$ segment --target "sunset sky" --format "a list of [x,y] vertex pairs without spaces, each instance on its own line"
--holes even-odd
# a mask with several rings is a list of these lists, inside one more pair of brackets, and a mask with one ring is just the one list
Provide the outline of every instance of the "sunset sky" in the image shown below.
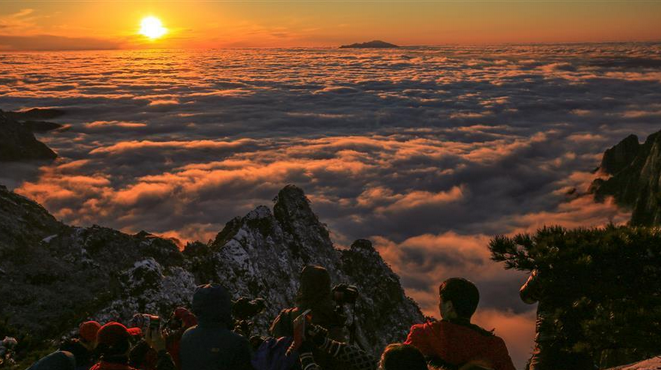
[[[661,29],[658,25],[661,14],[661,1],[584,1],[576,2],[520,1],[369,1],[357,2],[335,1],[165,1],[161,2],[127,1],[16,1],[0,0],[0,50],[40,50],[142,48],[147,47],[184,48],[256,47],[331,46],[359,41],[380,39],[403,45],[429,45],[452,44],[585,42],[628,41],[661,41]],[[152,42],[138,33],[141,20],[148,16],[157,16],[168,30],[167,36]]]
[[[535,328],[535,307],[522,303],[517,291],[528,275],[491,261],[487,246],[493,235],[532,232],[545,225],[584,227],[626,222],[631,214],[609,201],[597,204],[587,192],[605,150],[633,133],[642,140],[661,128],[661,1],[275,1],[0,1],[0,110],[15,111],[33,108],[56,108],[66,113],[55,120],[63,129],[36,135],[60,157],[48,166],[13,162],[0,172],[0,184],[38,202],[63,223],[80,226],[102,225],[133,234],[143,230],[185,242],[211,240],[232,218],[245,215],[259,205],[270,205],[274,195],[288,183],[302,187],[337,247],[346,247],[359,238],[369,238],[425,313],[438,316],[437,284],[450,276],[464,276],[477,283],[482,296],[475,322],[504,336],[518,369],[529,359]],[[393,49],[337,49],[339,45],[378,39],[413,48]]]

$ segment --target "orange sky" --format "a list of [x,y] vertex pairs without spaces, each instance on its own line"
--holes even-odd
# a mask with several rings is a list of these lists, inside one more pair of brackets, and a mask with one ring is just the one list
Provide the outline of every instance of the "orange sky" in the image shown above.
[[[185,48],[246,47],[335,46],[345,43],[381,39],[403,45],[416,45],[504,43],[636,41],[661,41],[661,2],[609,1],[556,2],[538,1],[381,1],[357,2],[335,1],[168,1],[155,2],[127,1],[0,1],[0,50],[35,49],[170,47]],[[158,16],[169,30],[168,36],[156,41],[150,41],[137,34],[141,19],[149,15]]]

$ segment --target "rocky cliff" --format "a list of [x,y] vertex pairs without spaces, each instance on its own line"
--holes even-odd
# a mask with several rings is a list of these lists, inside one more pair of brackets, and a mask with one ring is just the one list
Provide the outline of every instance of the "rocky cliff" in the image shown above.
[[[56,153],[34,137],[33,130],[43,130],[47,129],[48,122],[34,121],[30,120],[24,121],[18,121],[17,118],[21,117],[26,119],[34,116],[32,115],[22,115],[18,113],[4,112],[0,110],[0,161],[47,160],[51,160],[57,157]],[[49,123],[52,125],[60,125]]]
[[634,135],[629,136],[616,145],[605,152],[599,169],[607,178],[596,179],[591,185],[590,190],[598,201],[602,201],[606,196],[612,196],[618,205],[632,210],[631,224],[639,226],[661,225],[661,131],[649,136],[643,144],[639,143],[638,138]]
[[209,243],[189,243],[181,252],[174,240],[163,239],[144,232],[132,235],[97,226],[82,228],[63,225],[37,204],[0,186],[0,297],[4,298],[0,310],[0,323],[6,319],[7,330],[22,332],[44,340],[58,337],[69,332],[80,322],[87,319],[127,321],[136,311],[166,315],[179,305],[189,305],[195,285],[212,281],[224,283],[236,297],[264,297],[269,307],[256,321],[256,331],[262,335],[280,309],[291,306],[298,286],[297,277],[304,264],[318,264],[328,268],[334,283],[348,283],[356,285],[361,293],[356,309],[358,343],[377,354],[388,343],[403,340],[410,325],[422,321],[423,317],[417,305],[405,295],[399,280],[367,240],[358,240],[347,251],[334,248],[328,231],[313,212],[302,190],[290,185],[281,190],[276,198],[273,210],[261,205],[243,217],[238,217],[228,222],[223,230]]

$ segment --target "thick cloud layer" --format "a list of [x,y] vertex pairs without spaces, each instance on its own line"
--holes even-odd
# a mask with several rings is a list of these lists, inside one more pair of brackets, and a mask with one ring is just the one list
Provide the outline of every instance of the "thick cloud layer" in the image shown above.
[[604,150],[630,133],[645,136],[661,128],[661,45],[655,44],[573,45],[425,48],[373,51],[315,49],[191,51],[130,51],[0,54],[0,107],[7,110],[34,107],[63,107],[69,114],[61,119],[70,129],[41,137],[62,156],[55,164],[36,171],[23,167],[1,178],[17,187],[17,191],[39,201],[65,222],[84,225],[96,223],[135,233],[142,229],[187,240],[212,238],[229,219],[267,202],[286,184],[295,183],[304,189],[338,245],[347,245],[356,238],[371,238],[385,258],[401,276],[408,293],[418,301],[426,313],[436,315],[437,283],[451,276],[465,276],[476,282],[483,295],[478,322],[504,336],[520,367],[532,346],[534,308],[518,301],[518,288],[526,276],[490,262],[487,244],[493,234],[532,231],[544,225],[587,226],[626,221],[628,215],[611,204],[596,204],[583,195]]

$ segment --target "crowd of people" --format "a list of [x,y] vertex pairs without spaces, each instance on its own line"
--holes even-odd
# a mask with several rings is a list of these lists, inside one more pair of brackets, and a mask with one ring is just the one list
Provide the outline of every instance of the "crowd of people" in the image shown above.
[[476,370],[480,369],[513,370],[514,366],[503,339],[470,322],[478,304],[480,294],[474,284],[464,278],[450,278],[439,285],[439,307],[442,320],[413,325],[405,342],[388,345],[378,359],[346,338],[347,317],[337,307],[329,273],[320,266],[306,266],[301,273],[295,307],[282,310],[269,329],[269,338],[250,337],[250,323],[236,318],[230,293],[222,285],[210,284],[199,286],[195,291],[190,309],[177,308],[166,321],[156,316],[137,314],[127,326],[118,322],[99,323],[94,321],[82,322],[75,337],[63,343],[60,349],[33,364],[28,370],[285,370],[289,369],[312,370],[417,370],[441,369]]

